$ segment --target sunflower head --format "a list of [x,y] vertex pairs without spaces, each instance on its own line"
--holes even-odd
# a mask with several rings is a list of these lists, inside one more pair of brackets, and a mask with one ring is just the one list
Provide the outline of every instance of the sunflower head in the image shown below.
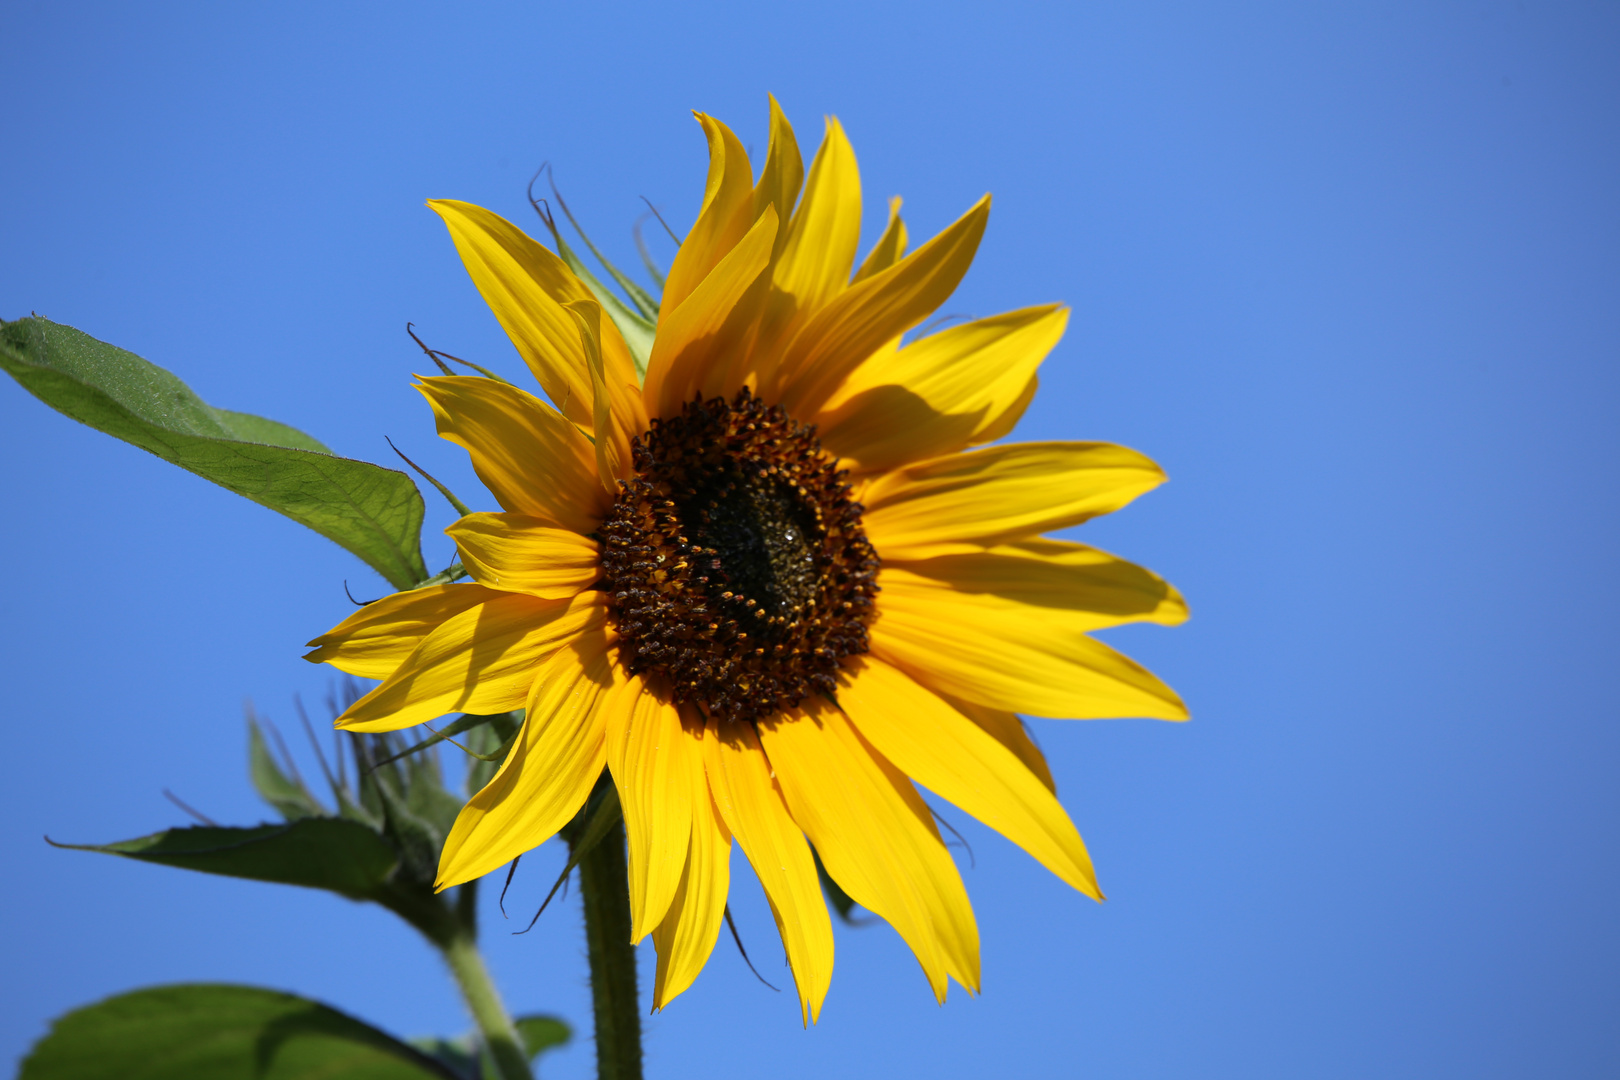
[[971,262],[989,213],[988,196],[913,252],[895,198],[882,236],[857,265],[862,201],[854,153],[833,119],[806,174],[792,129],[772,99],[770,144],[759,174],[728,127],[699,113],[711,159],[701,207],[655,297],[610,269],[625,295],[603,288],[554,231],[555,253],[487,209],[435,200],[473,280],[539,384],[544,399],[495,378],[438,376],[420,380],[442,435],[464,447],[500,510],[468,514],[449,529],[471,581],[404,591],[367,607],[315,640],[309,658],[382,682],[338,719],[349,730],[396,730],[455,711],[489,715],[522,708],[526,719],[499,771],[459,814],[438,862],[441,889],[483,875],[548,839],[576,816],[605,769],[616,787],[626,826],[633,939],[652,933],[659,957],[653,1004],[660,1008],[691,984],[714,945],[725,909],[733,842],[760,876],[794,973],[806,1022],[816,1018],[830,981],[834,946],[816,859],[850,898],[895,926],[942,1001],[949,978],[978,990],[978,938],[970,903],[918,784],[1005,835],[1082,893],[1101,899],[1089,858],[1019,717],[1186,716],[1181,700],[1149,672],[1088,635],[1128,621],[1179,622],[1187,613],[1179,594],[1153,574],[1102,551],[1042,535],[1117,509],[1164,479],[1152,461],[1124,447],[1088,442],[1002,444],[1036,391],[1036,368],[1062,335],[1067,311],[1053,304],[991,316],[905,341],[954,290]]
[[846,474],[820,445],[812,428],[794,421],[780,406],[768,407],[745,386],[732,398],[693,398],[677,417],[653,420],[651,430],[633,441],[634,478],[625,481],[602,529],[602,585],[628,670],[657,675],[670,687],[677,702],[692,702],[720,720],[752,722],[799,705],[813,693],[834,694],[841,660],[868,651],[867,624],[873,616],[878,560],[861,527],[859,504],[852,500]]

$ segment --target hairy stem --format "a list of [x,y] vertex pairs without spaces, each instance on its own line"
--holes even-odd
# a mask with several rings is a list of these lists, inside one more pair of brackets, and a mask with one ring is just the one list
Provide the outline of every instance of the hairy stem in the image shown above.
[[620,821],[580,859],[579,868],[592,986],[599,1080],[642,1080],[642,1055],[635,952],[632,944],[624,826]]
[[441,944],[444,956],[493,1060],[500,1080],[532,1080],[532,1074],[518,1034],[493,982],[473,937],[466,933],[457,933]]

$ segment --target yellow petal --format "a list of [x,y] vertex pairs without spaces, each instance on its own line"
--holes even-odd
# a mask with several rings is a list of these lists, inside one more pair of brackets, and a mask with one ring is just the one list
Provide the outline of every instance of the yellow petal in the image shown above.
[[1037,393],[1039,381],[1038,376],[1032,375],[1015,399],[1002,410],[1000,414],[987,421],[986,425],[973,437],[973,446],[995,441],[1009,434],[1014,428]]
[[602,772],[605,756],[601,698],[614,679],[615,664],[610,661],[607,638],[600,629],[582,636],[534,670],[525,723],[519,737],[495,777],[461,810],[441,853],[436,889],[443,889],[480,877],[548,840],[579,811]]
[[822,443],[863,470],[891,469],[909,462],[955,452],[980,442],[1022,398],[1039,364],[1060,339],[1067,321],[1068,309],[1055,305],[1016,311],[949,328],[911,343],[892,355],[876,355],[854,370],[816,420]]
[[1093,866],[1080,836],[1056,798],[1016,757],[987,733],[902,672],[872,657],[847,659],[840,675],[839,704],[859,731],[901,772],[1013,841],[1070,886],[1100,901]]
[[1146,669],[1116,651],[1044,614],[1059,611],[1009,603],[1004,605],[974,604],[969,598],[943,590],[885,592],[879,597],[880,616],[870,629],[871,654],[901,667],[931,689],[965,700],[1021,713],[1057,718],[1146,717],[1177,720],[1187,719],[1187,710],[1179,697]]
[[[803,182],[804,172],[802,158],[793,130],[774,95],[768,95],[770,108],[770,138],[766,160],[754,190],[754,218],[761,216],[767,206],[774,208],[779,221],[789,221]],[[788,238],[787,230],[779,229],[773,246],[774,254],[779,255]]]
[[836,118],[828,118],[826,135],[813,161],[802,199],[787,228],[787,238],[772,278],[775,288],[794,297],[799,312],[813,312],[846,288],[859,239],[862,206],[859,174],[854,152]]
[[683,732],[680,710],[666,696],[652,691],[640,676],[630,676],[622,689],[611,695],[604,705],[608,765],[618,789],[628,838],[628,868],[632,917],[631,941],[638,942],[664,918],[674,897],[686,863],[693,817],[692,803],[704,780],[700,741]]
[[927,318],[954,290],[972,261],[989,215],[988,195],[954,224],[893,266],[846,289],[807,319],[786,349],[775,376],[779,402],[796,416],[814,416],[850,373],[883,344]]
[[[432,200],[428,204],[444,221],[474,283],[548,396],[569,419],[589,428],[591,421],[591,383],[578,327],[564,308],[568,302],[593,300],[591,292],[558,257],[503,218],[483,208],[455,200]],[[635,385],[634,363],[618,331],[610,325],[603,331],[600,351],[610,383]]]
[[645,396],[649,413],[662,418],[680,414],[682,404],[700,392],[709,397],[720,391],[752,322],[763,290],[754,288],[768,265],[778,221],[773,207],[769,207],[744,237],[690,294],[681,308],[667,318],[662,318],[649,361]]
[[502,593],[447,620],[426,637],[406,661],[379,686],[350,706],[335,722],[338,727],[354,731],[387,731],[412,726],[454,711],[497,713],[524,706],[540,662],[584,633],[599,632],[604,623],[605,604],[600,593],[589,592],[568,601],[547,601],[521,593]]
[[782,348],[816,311],[845,289],[859,236],[861,205],[858,171],[854,154],[837,120],[829,117],[827,133],[813,163],[804,196],[791,220],[784,217],[777,244],[778,254],[754,325],[734,353],[726,377],[715,386],[717,392],[729,395],[745,383],[756,388],[774,385]]
[[465,568],[479,582],[495,589],[529,594],[547,599],[566,599],[589,587],[600,575],[600,551],[598,543],[578,533],[549,526],[541,519],[513,513],[472,513],[460,519],[444,531],[455,541]]
[[1072,542],[1037,538],[1007,543],[976,552],[914,561],[886,560],[880,581],[886,599],[902,593],[922,604],[949,592],[958,610],[992,609],[1068,632],[1084,632],[1140,620],[1174,626],[1189,617],[1181,594],[1153,572],[1100,550]]
[[348,674],[369,679],[385,679],[405,661],[426,636],[451,617],[498,595],[478,584],[447,584],[392,594],[362,607],[336,626],[307,644],[316,648],[303,657],[313,663],[329,663]]
[[949,975],[975,993],[979,984],[978,934],[960,875],[944,846],[928,809],[905,776],[877,752],[835,707],[815,701],[807,711],[793,710],[759,723],[759,735],[794,821],[806,832],[830,874],[857,903],[888,921],[913,950],[939,1001],[944,1001]]
[[969,551],[1070,526],[1119,508],[1164,481],[1163,471],[1143,454],[1109,443],[1049,442],[1003,445],[926,460],[880,476],[861,492],[866,532],[884,559],[919,559]]
[[723,821],[740,845],[763,885],[800,995],[802,1018],[807,1025],[816,1021],[830,983],[834,959],[834,942],[831,924],[808,842],[788,811],[755,730],[747,723],[727,723],[723,728],[711,718],[705,743],[705,757],[710,788]]
[[894,265],[904,254],[908,241],[907,231],[899,212],[903,201],[899,195],[889,199],[889,218],[886,228],[854,276],[851,283],[857,283]]
[[743,145],[731,130],[718,120],[701,113],[694,113],[707,137],[710,159],[704,202],[697,220],[679,247],[666,280],[661,303],[658,336],[663,337],[666,321],[685,304],[689,296],[741,239],[753,223],[753,171]]
[[583,534],[595,530],[611,505],[611,499],[598,482],[594,450],[590,442],[575,425],[526,391],[491,379],[453,376],[420,378],[419,387],[433,408],[440,435],[468,450],[476,473],[505,510],[537,518],[549,525]]
[[1043,753],[1034,742],[1021,718],[1010,711],[988,707],[941,694],[941,698],[993,737],[1017,757],[1049,790],[1055,793],[1055,781]]
[[701,970],[713,948],[723,920],[729,886],[730,837],[718,815],[700,773],[698,789],[694,792],[690,847],[686,865],[675,896],[665,916],[653,933],[657,959],[653,1000],[653,1009],[662,1009],[689,986]]

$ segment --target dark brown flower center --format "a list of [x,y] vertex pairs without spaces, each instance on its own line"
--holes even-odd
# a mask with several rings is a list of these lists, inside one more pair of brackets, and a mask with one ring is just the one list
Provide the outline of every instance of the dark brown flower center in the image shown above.
[[603,582],[629,670],[664,674],[678,700],[696,702],[717,718],[752,721],[800,703],[813,693],[832,693],[841,658],[866,652],[879,560],[861,527],[861,508],[811,428],[794,422],[780,407],[767,408],[744,388],[729,404],[723,397],[692,401],[679,416],[657,421],[633,444],[635,478],[625,482],[601,529]]

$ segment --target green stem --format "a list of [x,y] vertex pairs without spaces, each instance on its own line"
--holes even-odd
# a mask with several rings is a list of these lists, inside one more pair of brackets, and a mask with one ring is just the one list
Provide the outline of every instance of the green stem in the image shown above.
[[532,1080],[532,1074],[518,1034],[502,1002],[473,937],[466,933],[457,933],[441,945],[443,954],[483,1038],[501,1080]]
[[579,868],[592,986],[599,1080],[642,1080],[642,1058],[635,950],[630,940],[631,926],[624,826],[620,821],[580,859]]

